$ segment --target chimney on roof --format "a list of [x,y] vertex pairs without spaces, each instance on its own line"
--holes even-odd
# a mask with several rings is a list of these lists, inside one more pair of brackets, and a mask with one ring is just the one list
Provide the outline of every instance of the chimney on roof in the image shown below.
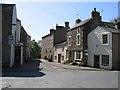
[[81,22],[82,21],[78,18],[75,22],[75,24],[77,24]]
[[56,31],[54,29],[50,29],[50,34],[52,34]]
[[100,12],[97,11],[95,7],[91,14],[91,16],[93,19],[97,19],[96,20],[101,22],[101,19]]
[[69,28],[69,22],[65,22],[65,28]]
[[117,19],[114,20],[115,27],[116,29],[120,29],[120,21],[119,23]]

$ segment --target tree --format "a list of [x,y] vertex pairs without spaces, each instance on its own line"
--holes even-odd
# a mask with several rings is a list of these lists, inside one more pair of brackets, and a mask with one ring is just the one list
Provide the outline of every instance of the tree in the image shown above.
[[30,49],[31,59],[41,58],[40,57],[41,49],[36,41],[33,39],[34,40],[30,41]]

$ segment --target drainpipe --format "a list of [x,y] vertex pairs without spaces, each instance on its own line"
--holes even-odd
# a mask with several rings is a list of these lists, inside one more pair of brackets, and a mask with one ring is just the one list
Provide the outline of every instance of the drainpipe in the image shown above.
[[21,59],[20,64],[23,65],[23,43],[20,43],[21,47]]
[[21,65],[23,65],[23,46],[21,46]]

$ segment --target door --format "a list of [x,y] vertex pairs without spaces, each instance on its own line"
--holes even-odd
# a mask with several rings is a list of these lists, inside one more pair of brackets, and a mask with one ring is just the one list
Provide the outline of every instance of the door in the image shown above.
[[20,64],[21,56],[21,47],[16,47],[15,50],[15,63],[16,63]]
[[58,63],[61,63],[61,54],[58,54]]
[[94,66],[95,68],[99,68],[99,63],[100,59],[99,61],[100,57],[99,55],[94,55]]

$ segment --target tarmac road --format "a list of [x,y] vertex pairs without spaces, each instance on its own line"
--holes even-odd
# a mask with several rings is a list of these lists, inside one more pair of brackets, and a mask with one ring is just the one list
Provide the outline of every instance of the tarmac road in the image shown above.
[[2,78],[2,87],[5,88],[118,88],[118,71],[92,71],[78,70],[66,69],[55,66],[47,62],[42,62],[40,68],[42,68],[40,71],[40,69],[24,71],[16,72],[18,71],[13,72],[7,71],[8,72],[4,72],[4,76]]

